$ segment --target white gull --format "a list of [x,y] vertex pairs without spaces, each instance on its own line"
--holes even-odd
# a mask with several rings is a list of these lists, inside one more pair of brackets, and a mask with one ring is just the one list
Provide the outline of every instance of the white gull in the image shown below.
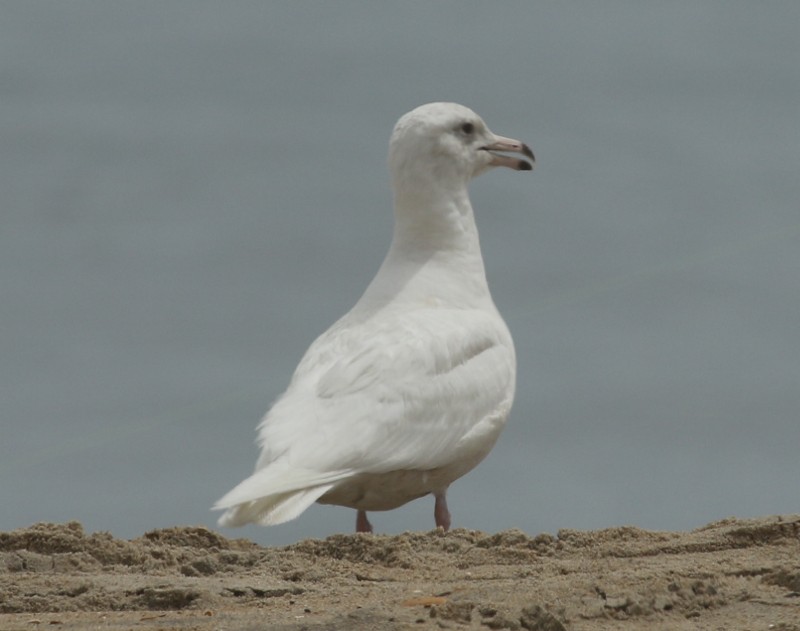
[[[472,110],[454,103],[429,103],[400,117],[390,139],[389,161],[394,195],[395,228],[390,249],[379,271],[354,308],[314,341],[300,362],[285,393],[275,402],[258,427],[258,443],[262,450],[253,474],[216,502],[215,509],[225,509],[219,525],[277,524],[296,518],[314,502],[347,506],[357,510],[356,531],[373,531],[365,511],[391,510],[424,495],[433,494],[435,524],[448,531],[451,520],[445,497],[449,485],[475,467],[489,453],[506,422],[514,397],[516,364],[513,340],[490,296],[468,191],[468,180],[495,165],[520,170],[532,170],[533,152],[520,141],[495,135]],[[530,162],[496,152],[515,152],[529,157]]]

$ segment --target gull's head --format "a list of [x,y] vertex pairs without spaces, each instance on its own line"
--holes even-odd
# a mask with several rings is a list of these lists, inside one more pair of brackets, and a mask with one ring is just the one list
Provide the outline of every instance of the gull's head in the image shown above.
[[[389,164],[395,186],[424,186],[426,181],[434,182],[441,187],[464,186],[468,180],[493,166],[503,166],[516,170],[531,170],[535,162],[533,153],[528,146],[519,141],[492,133],[482,119],[469,108],[455,103],[437,102],[420,106],[402,116],[395,126],[390,141]],[[506,155],[508,153],[520,154],[529,158],[530,162],[519,157]]]

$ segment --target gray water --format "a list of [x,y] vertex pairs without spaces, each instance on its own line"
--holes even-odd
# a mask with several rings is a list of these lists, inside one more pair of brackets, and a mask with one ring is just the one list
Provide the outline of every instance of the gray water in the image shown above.
[[[411,3],[109,2],[25,0],[0,7],[0,530],[71,518],[126,538],[175,524],[215,524],[209,505],[253,469],[255,424],[284,386],[308,343],[354,303],[381,261],[392,231],[385,156],[389,131],[400,114],[428,100],[456,100],[478,111],[495,132],[528,141],[540,162],[533,174],[496,170],[474,181],[472,191],[492,293],[516,340],[519,360],[518,394],[509,425],[489,459],[449,491],[454,525],[490,531],[516,527],[535,532],[626,524],[659,529],[691,528],[724,516],[800,512],[800,73],[800,5],[796,2]],[[289,525],[229,532],[274,545],[353,529],[353,510],[315,506]],[[430,498],[371,517],[379,532],[432,528]]]

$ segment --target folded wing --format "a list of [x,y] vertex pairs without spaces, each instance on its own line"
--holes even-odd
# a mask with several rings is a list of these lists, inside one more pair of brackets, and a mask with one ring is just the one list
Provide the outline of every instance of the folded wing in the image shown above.
[[414,311],[397,318],[382,317],[378,326],[368,320],[352,326],[345,318],[316,340],[301,361],[285,394],[275,404],[259,425],[259,443],[263,449],[254,474],[222,498],[215,507],[228,509],[219,522],[227,526],[253,521],[267,525],[293,519],[338,483],[361,473],[382,473],[399,470],[432,470],[472,456],[493,442],[502,427],[513,400],[515,361],[513,347],[505,325],[497,314],[439,309]]

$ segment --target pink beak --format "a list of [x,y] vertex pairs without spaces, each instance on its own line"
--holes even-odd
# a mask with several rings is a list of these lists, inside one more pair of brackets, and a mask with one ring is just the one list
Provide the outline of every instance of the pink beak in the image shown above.
[[[492,143],[480,148],[490,152],[493,156],[490,164],[494,166],[503,166],[511,168],[515,170],[532,170],[535,163],[535,158],[533,153],[527,145],[517,140],[500,136],[495,136]],[[495,153],[496,151],[520,153],[529,158],[531,162],[518,158]]]

